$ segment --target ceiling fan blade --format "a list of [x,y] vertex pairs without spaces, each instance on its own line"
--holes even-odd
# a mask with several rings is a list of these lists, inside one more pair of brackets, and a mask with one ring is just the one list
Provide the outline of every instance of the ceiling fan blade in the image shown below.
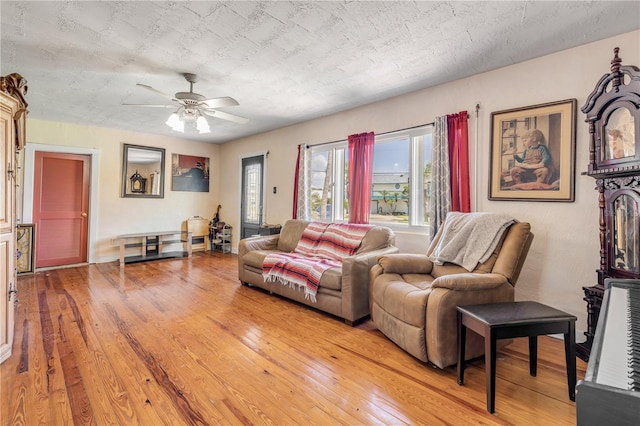
[[218,97],[220,98],[215,98],[204,100],[201,104],[209,108],[216,108],[230,106],[236,106],[240,104],[234,99],[230,97]]
[[151,91],[171,100],[175,100],[174,96],[171,96],[159,91],[156,89],[150,86],[138,83],[136,84],[141,87]]
[[218,118],[238,123],[243,124],[249,121],[247,118],[242,117],[224,112],[216,110],[208,109],[201,109],[206,114]]
[[124,103],[121,105],[129,106],[144,107],[163,108],[172,108],[174,109],[179,108],[175,105],[165,105],[145,104],[134,104]]

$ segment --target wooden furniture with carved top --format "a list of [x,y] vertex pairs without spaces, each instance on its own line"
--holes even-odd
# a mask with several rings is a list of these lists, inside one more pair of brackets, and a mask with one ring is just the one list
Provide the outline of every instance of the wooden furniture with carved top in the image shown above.
[[615,48],[610,73],[604,74],[582,108],[589,126],[589,161],[587,175],[595,178],[598,192],[600,249],[600,261],[596,285],[583,287],[587,304],[587,322],[586,341],[578,344],[577,353],[581,359],[588,361],[604,294],[604,279],[609,278],[640,279],[640,69],[635,66],[621,65],[622,61],[618,55],[619,49]]
[[22,188],[22,175],[19,171],[18,162],[19,154],[25,143],[25,132],[27,105],[24,96],[27,92],[26,80],[18,74],[14,73],[0,78],[0,191],[1,203],[0,212],[0,363],[7,359],[11,354],[14,331],[14,305],[17,291],[16,286],[17,277],[16,264],[16,240],[17,208],[18,200],[16,191],[18,185]]

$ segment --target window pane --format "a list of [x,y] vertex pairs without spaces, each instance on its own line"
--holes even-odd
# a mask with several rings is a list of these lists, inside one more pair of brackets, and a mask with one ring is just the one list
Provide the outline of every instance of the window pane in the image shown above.
[[431,133],[413,137],[413,147],[414,179],[415,185],[412,187],[411,198],[417,201],[412,206],[412,210],[411,214],[412,218],[412,225],[421,226],[429,225],[429,204],[431,197],[431,172],[432,164],[431,160],[432,148],[432,137]]
[[261,168],[261,164],[252,164],[245,166],[244,170],[245,174],[244,179],[244,191],[245,197],[244,204],[246,208],[244,218],[244,222],[258,224],[260,220],[260,196],[262,190],[260,186]]
[[332,221],[332,201],[333,175],[333,158],[334,156],[333,149],[322,151],[312,151],[312,158],[311,196],[311,220]]
[[409,140],[408,136],[405,136],[375,143],[374,150],[373,181],[372,186],[371,201],[370,222],[385,223],[408,223],[409,215],[409,178],[410,174],[409,159]]

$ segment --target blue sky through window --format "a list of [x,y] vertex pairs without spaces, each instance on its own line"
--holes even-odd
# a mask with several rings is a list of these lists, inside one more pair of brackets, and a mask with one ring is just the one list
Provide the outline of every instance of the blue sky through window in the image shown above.
[[407,173],[409,170],[409,144],[407,139],[401,139],[384,143],[376,144],[374,155],[374,164],[373,169],[374,173]]

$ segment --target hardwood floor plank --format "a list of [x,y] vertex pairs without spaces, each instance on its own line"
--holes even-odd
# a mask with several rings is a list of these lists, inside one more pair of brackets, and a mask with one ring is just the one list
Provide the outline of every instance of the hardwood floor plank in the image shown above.
[[[121,269],[116,262],[40,272],[19,279],[20,300],[17,305],[13,356],[0,366],[0,425],[31,425],[42,424],[69,425],[94,424],[147,425],[263,424],[428,425],[575,425],[575,404],[568,399],[563,342],[546,336],[539,339],[538,377],[529,376],[527,340],[518,339],[498,353],[495,416],[486,412],[484,360],[472,361],[465,374],[465,386],[457,385],[455,366],[442,370],[414,359],[381,334],[369,320],[351,328],[339,319],[239,282],[235,255],[198,252],[190,259],[173,259],[129,265]],[[583,377],[586,364],[578,360],[578,378]]]

